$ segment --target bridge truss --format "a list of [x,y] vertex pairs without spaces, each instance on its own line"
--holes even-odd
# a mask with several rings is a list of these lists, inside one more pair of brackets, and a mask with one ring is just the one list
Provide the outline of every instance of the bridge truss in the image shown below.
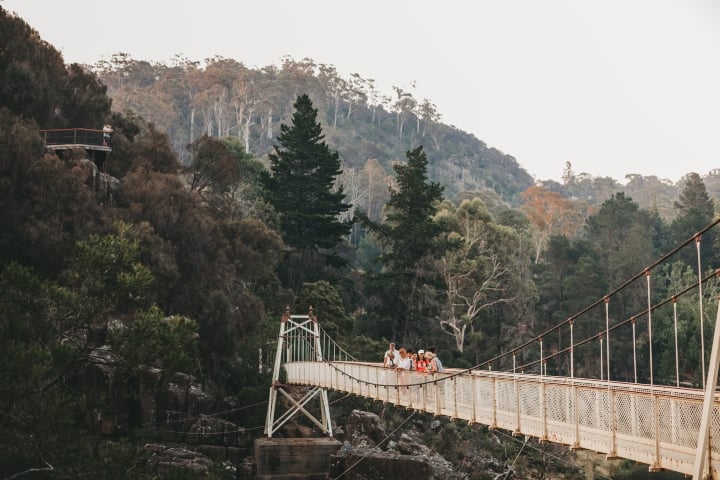
[[[270,388],[268,409],[264,433],[270,437],[291,419],[299,413],[304,415],[326,435],[333,437],[327,391],[327,387],[315,386],[308,389],[299,399],[291,384],[297,383],[283,379],[285,371],[283,367],[294,360],[300,358],[314,362],[323,362],[323,348],[319,325],[311,306],[307,315],[291,315],[288,307],[281,319],[280,330],[273,371],[272,384]],[[350,359],[351,357],[333,342],[331,347],[327,344],[326,351],[330,351],[332,358]],[[305,406],[313,400],[317,400],[319,404],[320,418],[310,412]],[[276,417],[279,408],[278,399],[278,392],[283,397],[288,407],[283,413]],[[322,337],[327,340],[327,336]]]

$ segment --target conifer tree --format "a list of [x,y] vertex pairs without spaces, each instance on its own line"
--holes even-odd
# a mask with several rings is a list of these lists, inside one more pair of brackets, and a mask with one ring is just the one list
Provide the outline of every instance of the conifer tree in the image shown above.
[[368,293],[379,300],[380,307],[376,314],[381,324],[378,332],[367,332],[402,340],[411,330],[420,331],[429,326],[427,319],[431,317],[427,309],[432,307],[430,298],[439,296],[432,290],[440,285],[440,277],[433,260],[443,254],[444,243],[440,239],[445,227],[433,221],[438,202],[442,199],[443,187],[438,183],[427,181],[427,158],[421,147],[407,152],[407,164],[394,166],[397,176],[398,189],[391,191],[385,219],[382,223],[371,222],[362,212],[357,215],[360,220],[378,240],[384,250],[380,260],[383,266],[382,272],[368,277]]
[[275,145],[275,152],[269,155],[273,175],[265,174],[262,179],[266,199],[281,216],[281,233],[286,244],[297,250],[326,253],[333,258],[332,250],[340,244],[343,236],[349,232],[350,225],[339,221],[339,214],[348,210],[351,206],[344,202],[345,196],[342,187],[334,191],[335,178],[342,173],[338,152],[331,150],[325,142],[321,126],[317,119],[317,112],[308,95],[299,96],[294,105],[295,111],[292,118],[292,125],[280,125],[281,133],[278,139],[280,146]]
[[428,182],[427,173],[427,159],[422,146],[406,153],[408,161],[405,165],[399,164],[394,167],[397,174],[398,191],[391,191],[386,220],[376,231],[381,242],[391,248],[383,262],[394,270],[399,271],[414,270],[415,265],[425,256],[433,252],[437,245],[437,236],[444,228],[432,220],[436,210],[436,203],[442,199],[443,186],[435,182]]
[[[674,204],[678,216],[672,221],[670,228],[672,236],[672,240],[675,244],[683,242],[712,222],[714,215],[714,205],[709,196],[704,182],[698,173],[692,171],[683,178],[684,184],[677,200]],[[702,234],[701,241],[701,252],[703,268],[713,268],[720,256],[716,252],[718,239],[714,229]],[[697,253],[695,248],[686,248],[677,255],[679,259],[696,268],[697,264]]]

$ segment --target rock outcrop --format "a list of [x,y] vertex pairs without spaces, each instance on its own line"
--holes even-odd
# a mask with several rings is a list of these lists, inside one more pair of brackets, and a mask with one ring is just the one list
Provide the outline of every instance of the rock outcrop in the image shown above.
[[348,417],[344,444],[332,458],[329,476],[333,478],[340,476],[347,480],[410,478],[417,480],[457,480],[467,478],[463,474],[456,472],[451,463],[422,443],[421,435],[412,428],[399,436],[398,440],[388,440],[383,423],[379,416],[369,412],[354,410]]
[[144,448],[149,451],[151,455],[147,465],[148,472],[161,478],[172,478],[181,472],[186,471],[202,474],[206,474],[212,464],[211,460],[203,454],[177,446],[170,446],[159,444],[147,444]]
[[[120,180],[100,170],[97,163],[90,159],[84,159],[80,161],[81,168],[87,169],[87,182],[91,187],[95,193],[96,197],[100,203],[112,203],[120,188]],[[108,160],[101,160],[104,162]]]

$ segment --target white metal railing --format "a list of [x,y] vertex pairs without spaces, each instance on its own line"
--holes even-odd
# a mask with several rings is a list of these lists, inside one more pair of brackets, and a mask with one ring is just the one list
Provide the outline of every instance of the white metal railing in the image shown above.
[[[284,364],[288,383],[314,386],[346,392],[431,413],[478,423],[553,442],[605,453],[610,457],[621,457],[650,465],[651,470],[666,469],[692,475],[703,406],[702,390],[500,372],[447,370],[437,374],[387,369],[378,364],[354,362],[326,362],[299,361]],[[715,396],[710,437],[712,441],[710,449],[711,465],[716,470],[720,469],[720,419],[720,401]]]

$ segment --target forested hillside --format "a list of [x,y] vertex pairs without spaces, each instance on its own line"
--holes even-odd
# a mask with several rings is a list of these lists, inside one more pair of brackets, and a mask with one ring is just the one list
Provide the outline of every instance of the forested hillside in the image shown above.
[[[203,133],[219,137],[240,137],[246,152],[264,158],[271,150],[280,124],[290,117],[294,100],[299,93],[307,93],[317,105],[327,138],[339,153],[344,169],[341,179],[350,198],[373,218],[379,218],[381,208],[387,200],[387,186],[393,182],[392,163],[403,160],[405,151],[419,145],[425,146],[429,178],[445,186],[445,196],[454,200],[479,196],[492,203],[520,204],[519,194],[535,182],[510,154],[503,153],[460,129],[442,123],[442,114],[430,99],[416,99],[412,87],[393,87],[393,93],[379,91],[374,81],[356,73],[344,79],[332,65],[318,64],[310,58],[298,60],[287,57],[279,67],[272,65],[260,68],[247,67],[237,60],[218,57],[199,62],[179,57],[171,64],[137,59],[118,53],[109,61],[98,62],[91,68],[108,87],[108,93],[118,111],[130,110],[143,116],[169,135],[172,146],[185,164],[189,161],[188,144]],[[598,205],[620,191],[631,197],[642,207],[656,210],[665,220],[675,216],[673,205],[679,193],[679,186],[655,176],[628,175],[624,180],[573,172],[571,163],[566,163],[562,184],[537,178],[547,189],[591,205]],[[720,168],[709,172],[699,172],[713,198],[720,198]]]
[[[374,97],[370,80],[341,80],[332,67],[288,60],[281,68],[247,69],[234,60],[214,59],[204,67],[182,60],[172,67],[118,57],[112,64],[89,67],[70,65],[25,22],[0,9],[0,374],[0,477],[9,478],[155,478],[156,450],[166,444],[196,444],[199,418],[228,433],[205,450],[220,457],[204,464],[203,476],[190,472],[182,478],[230,478],[249,455],[247,447],[264,423],[269,377],[267,366],[277,342],[278,321],[286,306],[303,314],[312,306],[323,328],[359,359],[379,362],[389,340],[412,349],[435,346],[447,367],[470,367],[510,349],[598,299],[713,220],[717,176],[686,175],[673,197],[668,186],[656,179],[633,179],[630,183],[654,188],[640,202],[608,182],[603,199],[596,198],[600,182],[569,172],[563,184],[535,185],[514,159],[443,123],[433,105],[398,90],[394,99]],[[113,127],[111,155],[100,158],[81,148],[54,152],[46,149],[39,130],[51,128],[98,128],[109,121]],[[692,277],[697,264],[691,251],[654,276],[663,293],[674,292],[683,277]],[[698,383],[698,340],[694,329],[684,329],[682,382]],[[612,313],[623,319],[646,307],[642,290],[635,289]],[[710,233],[701,239],[708,272],[719,266],[717,239]],[[659,343],[655,350],[657,365],[674,365],[674,352]],[[536,462],[519,465],[516,478],[540,478]],[[657,318],[657,338],[670,337],[670,318]],[[612,366],[614,378],[628,378],[630,366],[620,361]],[[696,303],[678,305],[684,323],[693,317]],[[463,459],[440,430],[437,445]],[[474,430],[446,427],[456,440]],[[575,335],[589,334],[597,325],[579,325]],[[511,459],[518,453],[512,446],[499,454]],[[640,375],[647,375],[648,365],[639,360]],[[711,281],[704,294],[719,293]]]
[[[234,59],[212,58],[204,65],[179,57],[173,65],[137,60],[118,53],[110,62],[101,62],[92,67],[107,87],[118,111],[133,110],[169,134],[172,145],[186,164],[189,160],[186,145],[204,133],[218,138],[233,136],[240,138],[247,152],[261,158],[271,151],[281,123],[287,123],[292,113],[292,106],[298,94],[307,94],[317,107],[327,140],[339,153],[343,163],[346,192],[365,210],[376,216],[387,198],[387,186],[392,180],[392,163],[404,160],[405,151],[421,144],[425,147],[430,178],[446,186],[446,195],[454,199],[461,192],[482,192],[488,189],[509,203],[518,201],[520,192],[532,184],[532,179],[513,157],[488,146],[473,136],[441,122],[441,114],[429,99],[415,99],[411,90],[395,87],[393,95],[378,91],[373,81],[356,74],[348,79],[342,78],[332,65],[316,64],[312,59],[294,60],[286,57],[281,67],[248,68]],[[361,198],[352,188],[372,191]]]

